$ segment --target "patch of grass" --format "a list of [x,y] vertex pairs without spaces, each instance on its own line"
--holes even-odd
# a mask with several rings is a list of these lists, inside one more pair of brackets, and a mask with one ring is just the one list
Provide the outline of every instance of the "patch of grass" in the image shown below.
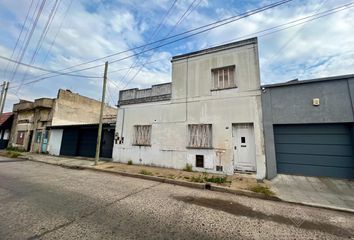
[[142,169],[139,173],[143,175],[151,175],[149,176],[153,175],[153,173],[144,169]]
[[15,151],[7,151],[6,153],[8,157],[12,158],[16,158],[20,156],[21,156],[23,155],[19,152]]
[[191,182],[203,183],[205,179],[206,178],[201,175],[197,175],[199,176],[192,176],[190,179]]
[[192,167],[192,165],[190,164],[186,164],[186,165],[183,169],[183,171],[189,172],[193,172]]
[[228,182],[231,182],[227,180],[227,176],[217,177],[219,176],[215,177],[215,176],[208,177],[206,175],[205,180],[206,182],[210,182],[220,184]]
[[127,165],[133,165],[132,159],[131,161],[130,159],[127,163]]
[[177,177],[175,175],[171,174],[170,173],[167,177],[171,179],[175,179]]
[[25,150],[17,148],[18,147],[7,147],[6,149],[7,151],[20,152],[25,152]]
[[267,196],[274,196],[275,194],[274,192],[269,189],[269,187],[260,185],[261,184],[258,184],[250,188],[250,190],[257,193],[261,193]]

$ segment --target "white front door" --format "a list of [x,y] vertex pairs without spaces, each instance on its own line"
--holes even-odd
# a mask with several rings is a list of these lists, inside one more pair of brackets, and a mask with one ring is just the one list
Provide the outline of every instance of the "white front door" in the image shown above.
[[254,131],[253,124],[233,124],[233,136],[234,158],[234,169],[241,171],[256,171],[256,163],[255,144]]

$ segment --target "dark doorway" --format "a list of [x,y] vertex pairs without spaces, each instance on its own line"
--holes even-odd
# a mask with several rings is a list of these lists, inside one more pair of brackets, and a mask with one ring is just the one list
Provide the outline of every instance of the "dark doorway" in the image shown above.
[[30,151],[31,150],[32,140],[33,134],[33,130],[32,130],[30,131],[29,132],[29,137],[28,144],[26,150],[26,151]]
[[64,130],[61,144],[60,155],[73,156],[75,156],[77,152],[77,146],[78,142],[79,130],[76,128],[66,128]]
[[108,129],[103,129],[102,134],[101,148],[100,152],[100,156],[104,158],[112,158],[112,154],[114,142],[114,128],[106,128]]
[[96,148],[97,136],[98,132],[97,128],[82,128],[80,131],[80,135],[78,149],[78,156],[89,157],[95,157]]

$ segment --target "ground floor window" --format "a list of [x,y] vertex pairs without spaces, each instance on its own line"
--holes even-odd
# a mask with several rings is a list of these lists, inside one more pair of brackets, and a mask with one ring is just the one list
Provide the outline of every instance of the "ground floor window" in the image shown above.
[[136,125],[134,126],[134,130],[133,145],[151,146],[151,125]]
[[18,131],[17,133],[17,137],[16,144],[21,145],[25,144],[24,143],[25,133],[25,131]]
[[188,133],[189,137],[188,142],[188,147],[195,148],[211,148],[212,146],[212,125],[210,124],[189,124],[188,127]]

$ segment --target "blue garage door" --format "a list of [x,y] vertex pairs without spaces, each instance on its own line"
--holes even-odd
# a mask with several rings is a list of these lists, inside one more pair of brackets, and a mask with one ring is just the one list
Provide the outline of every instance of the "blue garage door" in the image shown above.
[[308,176],[324,176],[338,178],[354,179],[354,170],[352,130],[350,125],[342,124],[316,124],[312,125],[275,125],[274,129],[277,169],[278,173],[301,175]]

